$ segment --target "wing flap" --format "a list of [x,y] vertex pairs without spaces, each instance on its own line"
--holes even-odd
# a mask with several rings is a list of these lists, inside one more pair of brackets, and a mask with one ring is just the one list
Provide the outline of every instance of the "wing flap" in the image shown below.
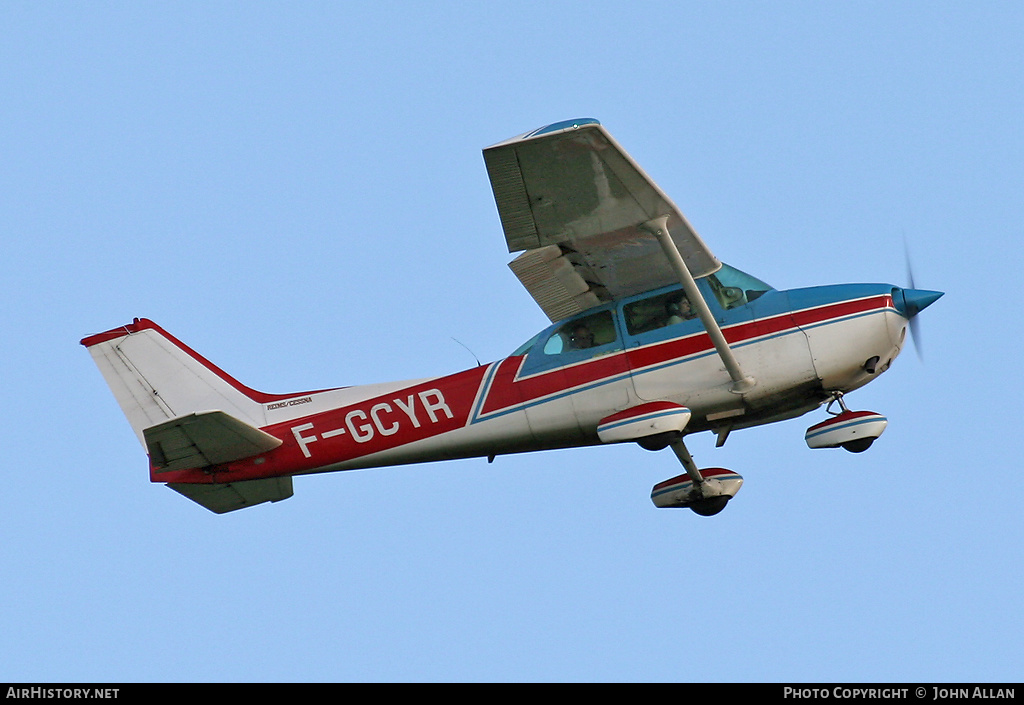
[[143,430],[143,435],[155,472],[160,473],[206,467],[251,457],[274,449],[283,444],[281,440],[222,411],[216,410],[186,414]]
[[169,487],[217,514],[222,514],[266,502],[276,502],[291,497],[293,493],[292,477],[288,476],[228,483],[200,484],[168,483]]
[[[715,272],[722,266],[672,201],[660,189],[595,119],[582,119],[552,125],[487,148],[483,153],[509,252],[538,250],[557,245],[560,256],[572,265],[593,296],[589,300],[604,302],[654,289],[678,280],[656,239],[642,226],[657,217],[668,216],[668,230],[695,279]],[[569,300],[581,296],[574,286],[564,286],[566,278],[557,268],[548,266],[547,278],[561,280],[546,289],[543,282],[526,283],[516,266],[511,266],[547,314],[580,305]]]
[[527,250],[508,265],[551,321],[557,321],[586,310],[600,303],[599,299],[571,262],[555,244],[540,248]]

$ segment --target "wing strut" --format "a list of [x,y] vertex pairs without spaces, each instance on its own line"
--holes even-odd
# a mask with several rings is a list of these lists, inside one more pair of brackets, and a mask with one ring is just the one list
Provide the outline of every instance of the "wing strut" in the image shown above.
[[755,386],[756,380],[752,377],[744,375],[717,322],[698,288],[694,279],[670,234],[667,226],[668,216],[664,215],[648,221],[641,226],[656,237],[670,265],[678,277],[689,300],[694,307],[709,336],[733,381],[732,391],[739,394],[745,393]]

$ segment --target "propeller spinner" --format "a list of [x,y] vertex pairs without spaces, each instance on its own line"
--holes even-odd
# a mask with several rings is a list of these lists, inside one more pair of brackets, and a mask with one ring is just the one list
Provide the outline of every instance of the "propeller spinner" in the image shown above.
[[914,345],[920,359],[922,355],[921,348],[921,337],[916,317],[918,313],[943,296],[944,292],[937,291],[894,287],[892,291],[893,301],[896,308],[909,322]]

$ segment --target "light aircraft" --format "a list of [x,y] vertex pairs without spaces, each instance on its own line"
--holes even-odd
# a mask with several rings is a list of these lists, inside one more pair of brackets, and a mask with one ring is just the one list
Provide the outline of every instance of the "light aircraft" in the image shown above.
[[143,319],[82,339],[149,456],[150,476],[218,514],[291,496],[294,475],[503,454],[632,441],[649,450],[672,449],[686,472],[654,486],[651,496],[656,507],[687,507],[704,516],[720,512],[743,484],[740,474],[721,468],[697,468],[683,440],[690,433],[711,431],[721,447],[732,431],[793,418],[824,406],[827,418],[806,430],[805,441],[812,448],[866,449],[888,425],[883,414],[848,409],[844,396],[883,374],[907,343],[907,329],[916,315],[943,293],[884,284],[843,284],[781,291],[718,260],[675,205],[594,118],[551,124],[485,149],[483,155],[509,252],[522,252],[509,266],[552,323],[502,360],[442,377],[286,394],[265,394],[243,385],[150,320]]

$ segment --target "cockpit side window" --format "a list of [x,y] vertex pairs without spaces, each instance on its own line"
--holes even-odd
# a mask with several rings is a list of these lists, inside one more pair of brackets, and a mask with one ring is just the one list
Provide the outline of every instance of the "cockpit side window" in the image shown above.
[[610,311],[603,311],[591,315],[575,319],[557,329],[548,339],[543,348],[544,355],[558,355],[567,352],[604,346],[616,342],[617,336],[613,319]]
[[685,294],[680,289],[643,298],[623,306],[623,312],[627,330],[630,335],[637,335],[695,318],[696,314],[692,309],[691,305]]

